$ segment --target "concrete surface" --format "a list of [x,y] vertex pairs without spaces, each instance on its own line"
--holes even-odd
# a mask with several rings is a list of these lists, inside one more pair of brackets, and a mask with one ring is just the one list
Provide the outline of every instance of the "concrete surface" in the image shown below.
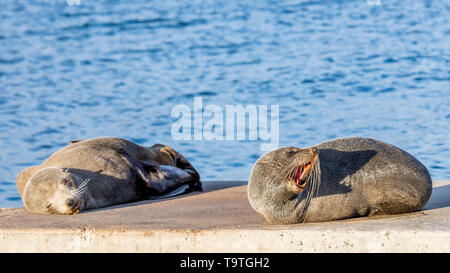
[[205,192],[191,194],[163,200],[144,201],[85,212],[74,216],[30,214],[23,208],[8,208],[0,209],[0,252],[450,252],[450,181],[434,181],[433,195],[425,209],[419,212],[392,216],[376,217],[368,217],[330,222],[293,225],[268,225],[263,218],[252,209],[247,201],[246,182],[205,182]]

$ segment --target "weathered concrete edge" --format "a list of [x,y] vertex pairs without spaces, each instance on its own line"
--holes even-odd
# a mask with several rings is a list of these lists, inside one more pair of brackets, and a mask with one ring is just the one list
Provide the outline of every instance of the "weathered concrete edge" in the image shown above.
[[[422,219],[420,214],[403,215],[408,217],[399,222],[400,219],[378,219],[374,221],[367,219],[363,222],[349,220],[344,222],[334,221],[322,226],[311,224],[288,226],[266,226],[234,228],[198,229],[154,229],[150,230],[140,229],[95,228],[86,227],[66,229],[14,228],[0,228],[0,252],[157,252],[290,252],[445,252],[450,253],[450,233],[448,215],[448,209],[432,212],[436,217]],[[448,185],[450,181],[439,181],[441,185]]]
[[232,230],[173,230],[145,231],[133,230],[127,231],[95,230],[85,229],[68,232],[43,230],[20,230],[8,230],[0,230],[0,252],[7,252],[150,252],[154,253],[165,252],[175,253],[180,252],[255,252],[450,252],[450,232],[442,231],[402,230],[393,230],[383,229],[372,231],[328,229],[323,231],[298,229],[274,230],[250,230],[246,229]]

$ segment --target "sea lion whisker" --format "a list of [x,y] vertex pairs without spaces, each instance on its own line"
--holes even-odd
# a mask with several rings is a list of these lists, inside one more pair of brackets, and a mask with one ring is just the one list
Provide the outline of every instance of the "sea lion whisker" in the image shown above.
[[79,198],[84,194],[84,190],[83,192],[79,192],[75,194],[74,198]]
[[312,171],[312,180],[315,187],[314,196],[312,197],[316,197],[318,194],[319,189],[320,185],[320,162],[318,158],[315,163],[314,167]]
[[79,193],[83,193],[85,191],[87,184],[92,180],[88,178],[89,179],[86,179],[77,187],[75,191],[76,195]]
[[77,190],[84,188],[90,180],[91,179],[85,179],[77,188]]
[[298,160],[295,160],[290,164],[291,168],[291,170],[288,176],[292,178],[297,170],[300,166],[304,167],[305,164],[303,164],[301,159],[296,159]]
[[76,195],[83,194],[86,190],[86,188],[84,187],[80,189],[75,192]]
[[[300,217],[301,221],[304,222],[306,221],[307,216],[309,209],[309,205],[312,198],[312,193],[313,189],[308,189],[307,191],[307,195],[305,199],[305,203],[301,210]],[[315,186],[310,184],[312,188]],[[305,214],[304,216],[302,215]]]

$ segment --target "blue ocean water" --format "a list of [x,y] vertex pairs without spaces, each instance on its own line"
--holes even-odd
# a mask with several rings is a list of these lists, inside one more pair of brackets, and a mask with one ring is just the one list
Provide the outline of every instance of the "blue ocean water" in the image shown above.
[[280,146],[290,145],[307,147],[332,138],[354,135],[377,138],[406,150],[425,164],[434,179],[450,179],[449,157],[450,137],[450,1],[381,1],[381,5],[368,5],[365,0],[345,1],[240,1],[231,0],[199,1],[95,1],[81,0],[81,5],[69,6],[65,0],[47,1],[2,0],[0,13],[0,207],[23,206],[15,186],[15,176],[23,168],[40,163],[71,140],[103,136],[115,136],[129,139],[143,145],[162,143],[170,145],[186,156],[199,171],[203,180],[247,180],[254,161],[262,154],[259,141],[177,141],[171,136],[172,108],[180,104],[192,105],[195,96],[201,96],[205,105],[280,105]]

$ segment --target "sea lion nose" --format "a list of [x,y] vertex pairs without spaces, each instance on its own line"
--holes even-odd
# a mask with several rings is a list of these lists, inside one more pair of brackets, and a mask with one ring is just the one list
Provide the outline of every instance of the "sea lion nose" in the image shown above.
[[317,149],[319,148],[313,147],[310,148],[310,152],[313,156],[314,155],[318,154],[319,150]]

